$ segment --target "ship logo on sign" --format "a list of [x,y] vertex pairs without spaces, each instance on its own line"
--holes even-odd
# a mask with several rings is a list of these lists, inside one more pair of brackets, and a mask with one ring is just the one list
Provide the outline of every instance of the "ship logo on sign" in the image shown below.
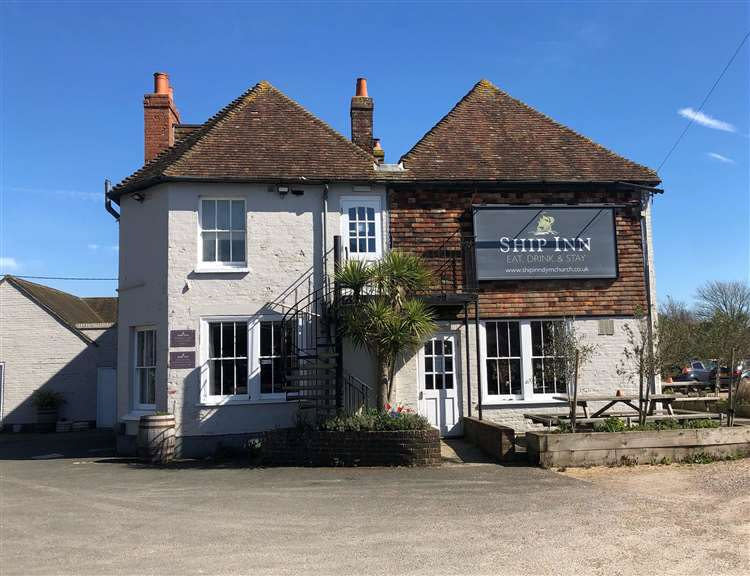
[[534,235],[548,235],[557,234],[557,232],[552,228],[555,218],[546,214],[542,214],[539,219],[537,223],[536,232],[535,230]]

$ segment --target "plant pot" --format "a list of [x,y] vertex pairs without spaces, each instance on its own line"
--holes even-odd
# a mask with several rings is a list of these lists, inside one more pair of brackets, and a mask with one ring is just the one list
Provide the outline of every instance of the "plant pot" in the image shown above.
[[140,459],[147,463],[158,464],[166,464],[174,459],[175,445],[175,420],[174,415],[168,414],[166,415],[148,415],[140,417],[137,441],[137,453]]
[[70,432],[72,428],[72,422],[64,420],[62,421],[58,421],[56,425],[56,432],[61,433]]
[[36,427],[39,432],[51,432],[55,430],[56,425],[58,418],[58,412],[57,408],[37,408],[37,423]]

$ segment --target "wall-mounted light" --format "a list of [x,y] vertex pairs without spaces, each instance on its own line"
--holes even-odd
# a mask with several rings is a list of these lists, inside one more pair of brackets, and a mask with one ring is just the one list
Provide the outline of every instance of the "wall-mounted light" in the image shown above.
[[144,196],[144,195],[138,192],[131,194],[131,198],[137,201],[138,202],[143,202],[145,197]]
[[291,191],[293,195],[297,196],[301,196],[304,195],[304,190],[296,189],[294,189]]
[[281,185],[277,185],[277,192],[282,196],[284,196],[289,193],[290,190],[288,186]]

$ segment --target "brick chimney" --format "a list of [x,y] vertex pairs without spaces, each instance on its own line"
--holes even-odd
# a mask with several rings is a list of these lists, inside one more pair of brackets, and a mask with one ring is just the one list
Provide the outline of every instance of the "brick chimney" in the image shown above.
[[356,84],[356,91],[355,95],[351,100],[350,117],[351,115],[351,138],[352,142],[364,150],[371,154],[373,153],[373,113],[374,107],[373,100],[368,95],[367,86],[367,82],[365,78],[358,78]]
[[173,90],[170,86],[168,75],[158,71],[154,76],[154,93],[144,95],[144,154],[145,162],[149,162],[165,149],[171,147],[174,143],[174,125],[179,123],[179,113],[174,103],[173,96]]

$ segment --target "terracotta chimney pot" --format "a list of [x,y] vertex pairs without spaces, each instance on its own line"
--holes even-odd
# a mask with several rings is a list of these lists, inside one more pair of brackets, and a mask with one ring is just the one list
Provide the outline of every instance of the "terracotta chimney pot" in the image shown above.
[[167,74],[162,72],[155,72],[154,75],[154,93],[166,95],[170,94],[169,78]]
[[367,81],[366,78],[359,77],[361,78],[357,78],[356,85],[356,91],[355,95],[359,97],[368,97]]

